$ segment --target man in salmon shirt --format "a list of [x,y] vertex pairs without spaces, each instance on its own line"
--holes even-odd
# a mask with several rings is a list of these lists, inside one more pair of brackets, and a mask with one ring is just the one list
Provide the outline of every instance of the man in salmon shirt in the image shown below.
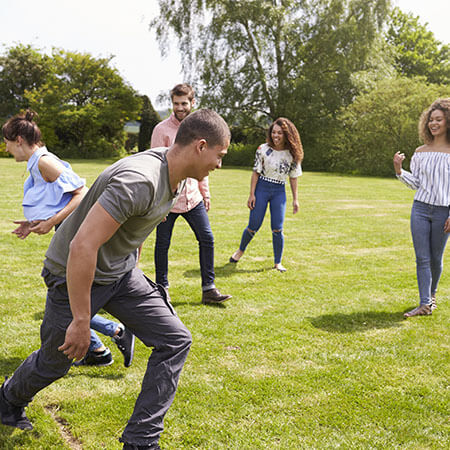
[[[231,298],[231,295],[222,295],[214,283],[215,278],[214,267],[214,239],[207,213],[210,207],[210,197],[208,176],[200,181],[187,177],[186,184],[177,201],[165,220],[158,225],[157,230],[154,256],[156,276],[156,282],[167,288],[169,287],[168,276],[168,253],[173,229],[176,220],[180,215],[184,217],[193,231],[199,243],[199,252],[202,283],[202,304],[214,304],[223,302]],[[190,85],[183,83],[175,86],[170,93],[173,107],[173,111],[169,117],[160,123],[154,128],[151,139],[151,148],[160,147],[170,147],[173,143],[180,124],[190,113],[195,102],[193,89]]]

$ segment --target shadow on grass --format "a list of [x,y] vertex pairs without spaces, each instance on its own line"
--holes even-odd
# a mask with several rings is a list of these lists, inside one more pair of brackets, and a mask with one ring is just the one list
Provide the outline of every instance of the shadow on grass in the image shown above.
[[332,333],[347,333],[362,332],[374,329],[381,329],[386,328],[399,327],[404,320],[403,316],[403,312],[395,312],[391,313],[387,312],[369,312],[359,312],[348,314],[332,314],[309,318],[308,319],[313,326]]
[[226,308],[226,302],[214,304],[204,304],[200,301],[193,302],[183,301],[174,301],[172,297],[171,300],[171,305],[174,307],[189,305],[190,306],[201,307],[206,308],[210,307],[215,308],[222,308],[222,309]]
[[[64,376],[73,378],[80,376],[84,376],[90,378],[101,378],[109,380],[116,380],[124,378],[124,374],[119,372],[112,373],[108,373],[107,369],[101,368],[86,367],[80,368],[71,367],[70,372]],[[14,372],[20,365],[24,360],[20,358],[4,358],[0,360],[0,386],[3,382],[3,377],[12,375]],[[0,449],[2,448],[0,445]]]
[[38,321],[42,321],[44,317],[45,310],[43,310],[43,311],[35,313],[33,317],[34,317],[34,320]]
[[37,430],[27,431],[21,431],[13,427],[0,424],[0,448],[3,450],[13,450],[19,448],[28,448],[34,440],[39,439],[39,434]]
[[20,365],[23,361],[23,359],[21,358],[14,357],[10,358],[1,358],[0,361],[0,385],[3,381],[3,376],[6,375],[12,374]]
[[[214,267],[216,278],[221,277],[225,278],[233,276],[234,274],[255,273],[260,273],[272,270],[273,269],[272,265],[271,267],[251,269],[240,269],[237,264],[228,262],[222,266],[216,266]],[[183,275],[189,278],[200,278],[201,274],[199,268],[194,270],[186,270]]]
[[105,372],[105,369],[100,367],[99,368],[87,367],[82,368],[80,367],[72,367],[68,373],[63,378],[73,378],[81,376],[94,379],[117,380],[124,378],[124,374],[120,372],[109,373]]

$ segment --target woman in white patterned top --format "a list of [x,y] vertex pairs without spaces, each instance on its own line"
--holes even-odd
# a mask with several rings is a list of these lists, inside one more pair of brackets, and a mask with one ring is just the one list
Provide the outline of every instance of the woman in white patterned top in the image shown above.
[[397,152],[394,156],[394,167],[398,178],[409,187],[416,190],[411,213],[411,230],[416,257],[416,264],[420,303],[418,307],[404,314],[405,318],[421,315],[431,315],[436,306],[436,291],[443,267],[443,255],[450,230],[449,206],[450,202],[450,98],[436,100],[422,115],[419,124],[419,134],[425,145],[417,148],[411,160],[410,167],[411,173],[402,169],[402,163],[405,158],[403,153]]
[[303,158],[303,149],[298,131],[292,122],[284,118],[277,118],[268,129],[267,143],[260,145],[256,152],[250,188],[250,195],[248,201],[250,212],[249,222],[243,233],[239,249],[230,257],[230,262],[237,263],[242,256],[248,244],[262,225],[267,207],[270,202],[272,237],[274,256],[274,268],[282,272],[286,271],[281,262],[284,245],[283,225],[286,207],[285,181],[289,178],[293,199],[293,213],[297,214],[299,205],[297,195],[297,178],[302,174],[301,165]]

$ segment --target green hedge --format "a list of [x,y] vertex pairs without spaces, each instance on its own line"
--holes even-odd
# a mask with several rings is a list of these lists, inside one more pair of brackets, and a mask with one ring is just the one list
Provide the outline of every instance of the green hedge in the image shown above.
[[6,145],[3,140],[0,143],[0,157],[9,157],[10,155],[6,150]]
[[223,166],[241,166],[252,167],[254,162],[254,158],[256,150],[259,144],[232,143],[228,148],[228,152],[226,156],[223,160]]

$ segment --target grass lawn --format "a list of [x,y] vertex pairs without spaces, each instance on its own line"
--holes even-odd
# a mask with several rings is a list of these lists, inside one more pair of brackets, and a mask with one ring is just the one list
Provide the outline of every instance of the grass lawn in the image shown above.
[[[175,227],[169,259],[170,292],[174,307],[193,335],[193,345],[180,380],[177,396],[167,415],[160,445],[165,449],[349,449],[449,449],[449,376],[450,263],[448,255],[438,294],[438,308],[432,316],[403,320],[403,313],[418,304],[413,250],[409,230],[409,216],[413,193],[395,179],[348,177],[319,173],[305,173],[299,184],[300,212],[293,217],[289,203],[285,224],[284,274],[274,270],[269,216],[238,265],[228,264],[228,258],[237,247],[248,218],[247,199],[251,171],[226,168],[211,174],[212,208],[209,215],[215,237],[216,285],[234,297],[222,307],[202,306],[197,244],[192,231],[181,217]],[[118,439],[132,411],[150,351],[138,341],[133,365],[126,370],[117,348],[106,338],[116,362],[107,368],[72,368],[67,376],[37,394],[26,412],[35,425],[33,432],[24,432],[0,425],[0,449],[121,449]],[[0,270],[0,375],[11,375],[25,357],[39,346],[39,328],[45,304],[45,289],[40,277],[41,263],[51,236],[32,235],[23,241],[11,234],[12,220],[22,218],[21,196],[27,168],[11,159],[0,159],[0,252],[2,259]],[[108,162],[73,161],[74,170],[91,183]],[[140,267],[153,279],[153,235],[145,244]]]

